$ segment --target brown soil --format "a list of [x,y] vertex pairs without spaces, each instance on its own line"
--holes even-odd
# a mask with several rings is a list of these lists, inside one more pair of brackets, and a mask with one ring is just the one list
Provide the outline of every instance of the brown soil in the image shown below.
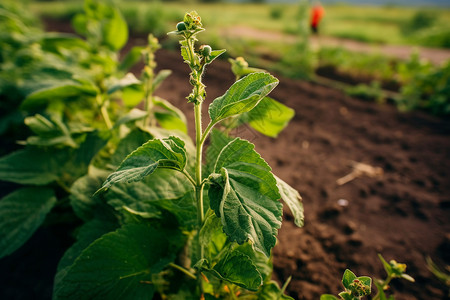
[[[392,285],[398,299],[445,299],[446,289],[426,268],[425,257],[430,256],[441,265],[450,263],[450,222],[450,197],[449,163],[450,145],[450,122],[420,113],[399,114],[394,107],[365,102],[351,98],[339,91],[310,83],[279,77],[280,83],[271,96],[295,109],[296,115],[286,130],[276,139],[268,138],[248,128],[239,129],[237,134],[248,139],[256,145],[256,149],[268,162],[276,174],[300,191],[304,200],[306,223],[304,228],[296,228],[289,212],[285,212],[285,221],[279,233],[279,243],[274,250],[274,278],[282,282],[293,276],[287,292],[296,299],[318,299],[322,293],[338,293],[341,289],[340,280],[345,268],[349,268],[359,275],[368,275],[378,278],[384,278],[384,271],[376,253],[380,253],[388,260],[393,259],[408,264],[408,273],[417,280],[414,284],[401,280],[393,280]],[[187,82],[188,69],[177,53],[162,51],[157,53],[159,67],[175,71],[158,91],[158,95],[181,107],[188,117],[191,136],[193,132],[192,107],[184,100],[191,90]],[[223,61],[217,61],[209,68],[205,80],[208,87],[208,100],[204,107],[205,111],[210,101],[225,92],[233,80],[229,64]],[[383,169],[383,175],[372,178],[363,176],[341,186],[336,183],[337,179],[351,172],[350,161],[360,162]]]

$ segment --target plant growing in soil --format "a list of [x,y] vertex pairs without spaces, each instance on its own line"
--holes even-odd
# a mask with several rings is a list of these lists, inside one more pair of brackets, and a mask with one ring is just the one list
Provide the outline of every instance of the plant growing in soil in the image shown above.
[[[286,284],[281,288],[271,280],[271,249],[275,246],[277,232],[281,225],[283,205],[278,201],[282,198],[294,214],[296,224],[303,225],[303,210],[300,196],[297,191],[271,173],[271,169],[254,149],[254,145],[240,138],[233,138],[213,128],[230,118],[249,112],[262,102],[270,91],[278,84],[278,80],[265,72],[251,73],[236,81],[225,94],[215,99],[209,106],[210,123],[203,130],[202,121],[202,105],[206,97],[206,88],[202,81],[206,67],[226,50],[212,50],[208,44],[195,48],[196,36],[203,30],[200,17],[192,11],[176,26],[177,30],[171,33],[181,37],[181,55],[191,70],[189,81],[193,88],[187,99],[194,107],[196,135],[194,146],[188,138],[170,131],[166,137],[158,138],[154,136],[127,156],[113,173],[109,175],[94,195],[96,207],[92,213],[96,216],[80,229],[78,241],[64,256],[55,279],[54,299],[100,296],[104,298],[149,299],[157,292],[164,300],[179,297],[186,299],[291,299],[284,295]],[[102,172],[78,182],[82,194],[96,186],[104,176]],[[117,149],[125,150],[136,144],[135,140],[122,142]],[[274,106],[270,104],[258,107],[261,113],[270,112]],[[203,147],[209,137],[209,144],[206,154],[207,162],[203,164]],[[145,78],[151,81],[153,72],[150,65],[145,72]],[[148,103],[152,103],[151,89],[146,89]],[[143,127],[152,123],[144,119]],[[115,209],[112,213],[104,204]]]
[[[345,291],[338,294],[341,300],[358,300],[371,294],[371,289],[372,279],[367,276],[362,276],[358,277],[351,271],[348,268],[344,273],[342,281]],[[384,291],[389,288],[389,284],[393,278],[402,278],[412,282],[415,280],[412,277],[405,273],[406,265],[401,263],[397,263],[394,259],[388,263],[379,253],[379,257],[387,274],[386,279],[382,280],[376,279],[374,282],[377,290],[377,294],[371,300],[393,300],[395,299],[393,295],[387,297]],[[339,298],[329,294],[325,294],[321,296],[320,300],[338,300]]]

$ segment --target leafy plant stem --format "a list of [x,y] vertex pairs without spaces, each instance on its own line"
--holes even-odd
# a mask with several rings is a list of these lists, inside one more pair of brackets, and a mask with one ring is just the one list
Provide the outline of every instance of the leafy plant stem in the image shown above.
[[169,266],[180,271],[189,277],[195,280],[197,279],[197,277],[189,271],[186,269],[178,265],[173,263],[169,263]]
[[151,126],[155,126],[154,121],[154,119],[150,117],[153,107],[153,91],[152,87],[153,83],[153,72],[151,72],[151,76],[146,80],[145,95],[145,107],[147,114],[145,118],[143,120],[143,126],[147,126],[148,123]]
[[100,111],[107,127],[108,129],[112,129],[113,127],[112,123],[109,116],[106,105],[105,106],[106,102],[105,99],[99,94],[97,94],[96,98],[97,102],[100,107]]
[[208,136],[210,132],[215,124],[214,124],[211,122],[210,122],[204,132],[202,136],[201,135],[200,143],[203,144]]
[[196,182],[189,173],[185,170],[182,171],[182,172],[189,181],[190,181],[194,188],[197,188],[197,184]]
[[289,276],[289,277],[283,285],[281,289],[281,293],[284,294],[285,291],[290,282],[291,282],[292,276]]
[[[198,223],[199,229],[202,227],[204,219],[203,198],[202,172],[202,152],[203,148],[202,135],[201,112],[201,102],[194,104],[195,119],[196,133],[196,156],[195,175],[196,189],[197,211]],[[200,251],[201,253],[200,258],[203,258],[203,249],[204,248],[200,247]]]
[[373,300],[380,300],[381,295],[381,291],[386,289],[386,288],[390,282],[394,277],[392,274],[389,274],[387,278],[383,281],[381,282],[380,287],[380,288],[377,293],[374,297]]

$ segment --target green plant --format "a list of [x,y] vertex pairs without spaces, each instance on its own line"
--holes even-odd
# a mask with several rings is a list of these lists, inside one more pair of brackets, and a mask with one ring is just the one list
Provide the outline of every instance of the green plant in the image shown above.
[[[395,278],[402,278],[414,283],[414,279],[412,277],[405,273],[406,268],[405,264],[398,263],[394,260],[392,260],[388,263],[379,253],[378,255],[387,274],[386,280],[381,280],[375,279],[374,283],[377,289],[377,294],[370,299],[376,300],[395,300],[394,296],[392,295],[387,298],[385,292],[389,287],[391,280]],[[342,283],[345,288],[345,290],[339,294],[340,299],[345,300],[358,300],[371,294],[371,288],[372,280],[370,277],[364,276],[357,277],[353,272],[348,269],[343,274]],[[325,294],[321,296],[320,300],[339,300],[335,295]]]
[[399,263],[394,260],[390,260],[388,263],[379,253],[378,255],[380,259],[387,274],[386,280],[375,280],[374,282],[376,286],[377,290],[377,294],[372,298],[375,300],[394,299],[394,296],[391,295],[388,299],[384,291],[387,290],[392,279],[397,278],[402,278],[411,282],[416,281],[411,276],[405,273],[406,269],[406,264]]
[[[371,283],[372,281],[370,277],[364,276],[357,277],[353,272],[348,269],[346,269],[343,276],[342,281],[343,287],[344,285],[345,291],[339,293],[340,299],[346,300],[358,300],[365,296],[370,295],[371,291]],[[339,298],[329,294],[326,294],[321,296],[320,300],[338,300]]]
[[[301,224],[302,216],[298,193],[271,173],[269,167],[253,149],[253,145],[239,138],[231,139],[217,131],[212,131],[213,127],[229,117],[250,111],[275,87],[278,81],[268,73],[253,73],[239,80],[222,96],[213,101],[209,108],[210,122],[204,131],[201,124],[201,106],[206,96],[205,87],[202,80],[206,66],[219,56],[224,50],[209,51],[209,45],[195,50],[196,35],[203,30],[199,16],[194,12],[185,15],[183,23],[178,25],[174,34],[181,36],[182,56],[192,70],[189,81],[194,88],[187,98],[194,106],[196,125],[195,153],[190,153],[185,141],[173,136],[160,139],[151,139],[133,152],[121,163],[118,169],[107,178],[102,187],[96,194],[101,196],[106,190],[106,197],[121,188],[143,195],[143,200],[133,199],[131,203],[124,203],[121,199],[119,206],[134,216],[118,230],[99,239],[87,248],[55,285],[56,298],[79,293],[98,293],[127,286],[132,286],[133,294],[150,296],[156,290],[162,295],[182,294],[188,297],[231,298],[250,296],[253,290],[255,297],[265,295],[281,295],[282,291],[270,280],[269,258],[271,249],[275,244],[275,236],[281,220],[281,207],[277,200],[282,197],[296,213],[297,222]],[[157,183],[176,179],[178,183],[168,192],[182,196],[176,199],[167,199],[164,194],[156,196],[164,203],[165,212],[175,217],[175,224],[161,217],[156,208],[151,193],[158,193]],[[211,141],[207,154],[209,159],[204,172],[202,162],[203,144],[211,133]],[[77,280],[81,274],[89,275],[93,283],[85,289],[79,290]],[[124,243],[130,248],[126,254],[102,250],[107,244],[114,249],[118,247],[117,242]],[[101,261],[107,262],[108,268],[119,268],[115,274],[105,274],[104,270],[98,270]],[[125,270],[121,261],[137,255],[143,261],[135,261]],[[184,275],[185,283],[168,289],[166,285],[176,282],[174,278]],[[121,182],[136,182],[136,184],[120,185]],[[133,246],[143,242],[144,248]],[[130,278],[122,282],[117,278]],[[116,255],[125,255],[120,260]],[[189,164],[190,159],[194,161],[194,165]],[[135,273],[134,269],[144,270]]]
[[[19,136],[22,147],[0,158],[0,180],[19,184],[1,192],[4,196],[0,202],[0,257],[7,256],[23,245],[39,227],[51,216],[68,223],[76,223],[76,216],[84,220],[89,220],[89,201],[87,196],[81,204],[71,200],[81,194],[78,188],[90,175],[102,173],[97,171],[121,161],[128,152],[126,145],[120,144],[121,140],[142,140],[149,137],[151,132],[155,135],[162,135],[165,129],[177,129],[186,131],[185,119],[181,112],[162,99],[153,97],[152,93],[170,72],[165,70],[153,75],[154,62],[153,53],[157,48],[157,42],[150,36],[148,48],[133,48],[122,61],[118,61],[118,52],[127,41],[127,27],[117,9],[99,2],[87,0],[85,4],[85,13],[77,16],[75,22],[78,31],[86,35],[86,41],[74,36],[44,33],[33,27],[22,23],[19,15],[14,14],[14,9],[3,13],[9,17],[1,19],[0,25],[11,28],[1,39],[21,41],[1,49],[4,59],[0,62],[3,70],[11,70],[8,77],[2,73],[0,80],[0,93],[9,95],[12,106],[8,101],[1,102],[7,116],[17,116],[24,134]],[[147,65],[141,81],[125,71],[141,58],[143,52]],[[147,111],[133,109],[145,95]],[[162,128],[154,129],[142,124],[142,131],[137,124],[158,123]],[[15,128],[7,123],[1,139]],[[57,216],[61,211],[70,216],[64,219]]]
[[429,111],[434,114],[444,116],[450,114],[450,99],[449,95],[450,87],[450,60],[441,66],[433,68],[427,65],[420,67],[421,71],[419,72],[411,72],[408,80],[404,84],[401,89],[401,96],[395,99],[397,105],[401,110],[406,111],[417,109],[423,109]]
[[449,297],[450,295],[450,266],[447,265],[445,268],[445,271],[442,271],[433,261],[430,257],[427,257],[426,260],[428,269],[441,281],[446,285],[449,290],[448,293]]
[[[53,80],[36,88],[24,98],[20,108],[31,114],[25,120],[33,134],[25,140],[25,148],[0,158],[0,179],[25,185],[3,198],[0,203],[0,254],[5,257],[22,245],[44,221],[56,205],[72,211],[83,223],[77,230],[77,240],[66,252],[59,263],[54,285],[54,299],[74,299],[98,297],[105,299],[151,299],[156,294],[165,299],[291,299],[284,292],[288,282],[281,288],[270,279],[272,270],[270,254],[282,219],[282,198],[292,211],[297,225],[303,225],[303,210],[299,193],[273,174],[270,168],[248,141],[230,137],[227,132],[219,131],[230,118],[246,115],[238,124],[247,123],[273,137],[285,127],[294,112],[266,95],[278,84],[278,80],[266,72],[257,72],[247,67],[233,70],[239,78],[224,95],[215,99],[209,107],[210,123],[203,129],[201,108],[206,96],[206,88],[202,81],[206,67],[226,50],[213,50],[207,45],[195,48],[196,36],[203,30],[200,17],[194,12],[188,14],[173,33],[181,38],[181,54],[191,70],[189,81],[193,88],[187,99],[194,107],[196,135],[194,144],[186,134],[186,121],[181,111],[153,93],[158,86],[170,73],[164,70],[155,75],[155,52],[159,46],[155,38],[149,35],[147,48],[133,48],[120,62],[117,53],[126,41],[126,24],[117,9],[101,2],[85,0],[85,13],[75,16],[74,24],[78,32],[86,35],[86,41],[72,37],[69,43],[53,43],[53,47],[75,66],[66,81]],[[125,71],[142,55],[145,66],[140,80]],[[277,124],[263,119],[275,112],[279,114]],[[208,140],[205,164],[202,149]],[[143,100],[145,111],[135,107]]]

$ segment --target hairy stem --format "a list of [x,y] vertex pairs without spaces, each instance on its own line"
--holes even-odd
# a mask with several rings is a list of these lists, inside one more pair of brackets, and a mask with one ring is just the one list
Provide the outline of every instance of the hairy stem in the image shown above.
[[151,73],[152,76],[146,80],[144,106],[147,113],[147,114],[143,120],[143,125],[146,126],[149,124],[150,126],[154,126],[154,119],[150,117],[150,115],[153,109],[153,87],[152,89],[153,83],[153,70]]
[[189,277],[193,279],[197,279],[197,277],[189,271],[186,269],[178,265],[173,263],[169,263],[169,266],[178,270],[182,272]]
[[[195,177],[196,187],[197,209],[197,215],[199,230],[203,225],[204,218],[203,197],[202,171],[202,155],[203,145],[204,139],[202,142],[202,129],[201,102],[194,105],[195,117],[196,139],[196,154]],[[200,259],[203,258],[203,247],[200,247]]]

